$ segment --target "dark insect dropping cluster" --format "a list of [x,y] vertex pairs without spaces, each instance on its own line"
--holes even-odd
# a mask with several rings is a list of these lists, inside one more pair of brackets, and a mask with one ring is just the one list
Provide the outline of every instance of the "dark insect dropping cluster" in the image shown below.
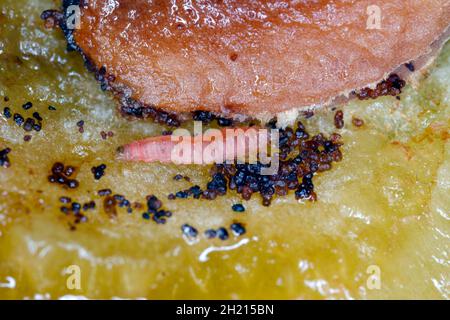
[[191,180],[190,177],[181,175],[182,174],[178,174],[174,176],[173,179],[173,180],[177,181],[184,180],[188,182],[192,181]]
[[106,165],[104,164],[100,164],[102,165],[92,167],[91,170],[92,174],[93,172],[94,178],[95,180],[99,180],[103,177],[105,173]]
[[33,104],[30,102],[26,102],[26,103],[22,105],[22,107],[24,110],[28,110],[33,107]]
[[408,62],[410,63],[406,63],[405,65],[407,69],[411,72],[414,72],[415,71],[415,67],[413,62]]
[[179,191],[174,194],[170,194],[168,197],[169,200],[173,200],[177,198],[181,199],[185,199],[191,197],[192,197],[195,199],[200,199],[200,198],[203,194],[203,192],[200,186],[196,185],[194,186],[193,186],[188,189],[181,191]]
[[183,234],[184,235],[189,238],[196,238],[198,234],[198,230],[190,225],[188,224],[184,224],[183,226],[182,224],[181,230]]
[[245,228],[242,224],[237,222],[238,223],[233,223],[230,227],[232,231],[236,236],[240,236],[246,233],[246,229]]
[[76,125],[77,125],[79,133],[84,133],[84,126],[85,124],[84,120],[79,120],[81,121],[78,121]]
[[122,208],[126,209],[126,212],[130,214],[133,213],[132,203],[123,195],[117,194],[112,195],[112,189],[100,189],[97,193],[100,197],[104,197],[103,204],[105,212],[112,218],[116,217],[118,208]]
[[131,214],[133,211],[131,204],[131,203],[125,196],[117,194],[111,196],[110,193],[105,193],[99,192],[98,194],[105,197],[103,201],[103,206],[106,214],[107,214],[112,218],[116,217],[118,208],[125,208],[127,212]]
[[[9,107],[4,107],[3,112],[3,116],[7,119],[13,118],[13,120],[17,126],[22,127],[25,132],[30,133],[33,130],[37,132],[41,131],[42,127],[42,123],[43,119],[39,113],[40,112],[33,112],[32,117],[28,117],[26,118],[21,114],[17,112],[13,114],[13,113]],[[30,101],[22,105],[22,110],[27,111],[29,110],[34,106]],[[29,133],[23,137],[26,142],[30,141],[32,137]]]
[[3,114],[6,119],[10,119],[12,117],[12,113],[10,108],[8,107],[4,107],[3,112]]
[[41,15],[41,19],[45,20],[45,27],[49,29],[54,28],[58,25],[61,25],[64,19],[64,14],[56,10],[45,10]]
[[216,120],[218,125],[222,127],[228,127],[233,125],[233,120],[228,118],[218,117],[212,113],[208,111],[199,110],[192,113],[192,119],[196,121],[200,121],[204,124],[208,124],[214,120]]
[[344,126],[344,114],[342,110],[337,110],[334,117],[334,123],[336,128],[338,129],[342,129]]
[[204,232],[206,238],[211,239],[217,238],[223,241],[227,240],[229,238],[229,234],[226,228],[222,227],[221,227],[216,230],[212,229],[209,229]]
[[94,200],[89,201],[83,204],[81,204],[77,202],[73,202],[70,197],[66,197],[64,196],[59,199],[61,203],[69,205],[67,206],[63,206],[60,208],[61,212],[65,213],[72,212],[78,214],[80,214],[81,210],[84,211],[94,210],[96,208],[96,204]]
[[115,134],[111,131],[105,132],[106,131],[101,131],[100,134],[102,139],[105,140],[108,138],[112,138],[114,135]]
[[120,209],[121,208],[125,208],[127,209],[127,213],[132,213],[133,209],[132,211],[131,202],[124,196],[119,194],[115,194],[113,197],[114,199],[117,203]]
[[56,183],[62,185],[71,189],[75,189],[79,186],[79,182],[75,179],[71,179],[71,177],[75,172],[75,168],[72,166],[66,166],[60,162],[56,162],[52,167],[51,172],[52,170],[52,174],[48,177],[48,181],[51,183]]
[[[229,232],[226,227],[221,227],[217,229],[208,229],[204,232],[204,236],[208,239],[214,239],[216,238],[223,241],[228,240],[230,236]],[[237,237],[241,236],[247,232],[243,224],[238,222],[234,222],[234,223],[230,225],[230,229],[233,234]],[[183,235],[190,238],[196,238],[198,234],[198,230],[188,224],[184,224],[181,228]]]
[[142,217],[146,220],[152,220],[158,224],[164,224],[167,222],[167,218],[169,218],[172,216],[172,212],[165,210],[161,209],[162,207],[162,203],[157,197],[153,195],[150,195],[146,197],[147,203],[147,211],[142,214]]
[[366,88],[362,89],[358,92],[356,92],[356,96],[361,100],[375,99],[381,96],[398,96],[402,91],[406,84],[406,82],[400,78],[397,74],[391,74],[388,79],[384,80],[378,84],[377,84],[375,89]]
[[137,101],[131,98],[124,95],[119,95],[121,106],[121,112],[123,116],[127,117],[131,117],[141,119],[151,118],[154,122],[171,127],[179,127],[181,123],[180,122],[176,115],[148,106],[144,105]]
[[13,119],[17,126],[22,126],[24,122],[24,120],[23,116],[17,113],[15,113]]
[[9,168],[11,164],[9,159],[8,156],[8,155],[11,151],[11,149],[10,148],[6,148],[2,150],[0,150],[0,167]]
[[94,210],[97,204],[93,200],[83,204],[83,205],[78,202],[73,202],[70,197],[63,196],[58,200],[62,203],[66,205],[60,207],[60,211],[64,214],[68,216],[73,217],[73,223],[74,224],[70,223],[71,231],[76,229],[75,225],[89,221],[87,217],[82,211]]
[[108,196],[112,194],[112,190],[110,189],[102,189],[98,191],[98,195],[103,197],[104,196]]

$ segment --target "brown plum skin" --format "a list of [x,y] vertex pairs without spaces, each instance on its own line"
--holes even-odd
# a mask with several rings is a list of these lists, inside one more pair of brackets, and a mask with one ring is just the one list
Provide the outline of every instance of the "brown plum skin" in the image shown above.
[[[427,53],[431,44],[447,29],[450,19],[450,2],[446,0],[390,0],[282,1],[230,1],[213,1],[209,0],[181,1],[91,0],[82,8],[81,27],[74,34],[76,43],[98,68],[102,66],[115,77],[115,86],[131,88],[133,98],[147,105],[173,112],[188,112],[200,109],[226,115],[270,116],[291,109],[325,104],[335,97],[380,81],[401,64],[415,59]],[[381,29],[367,29],[368,7],[377,5],[381,11]]]

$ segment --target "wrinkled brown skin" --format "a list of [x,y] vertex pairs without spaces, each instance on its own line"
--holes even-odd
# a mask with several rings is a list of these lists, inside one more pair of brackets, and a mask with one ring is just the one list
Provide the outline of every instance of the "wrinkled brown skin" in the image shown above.
[[[247,115],[252,116],[273,115],[290,109],[323,104],[342,93],[361,88],[379,81],[401,64],[414,60],[428,52],[430,46],[448,27],[450,19],[450,0],[337,0],[333,1],[219,0],[166,1],[160,0],[89,0],[82,9],[81,28],[74,33],[76,43],[98,68],[105,66],[108,74],[115,75],[114,85],[130,87],[134,99],[147,105],[178,113],[202,109],[226,116]],[[381,7],[382,19],[381,30],[367,30],[367,8],[370,4]]]

